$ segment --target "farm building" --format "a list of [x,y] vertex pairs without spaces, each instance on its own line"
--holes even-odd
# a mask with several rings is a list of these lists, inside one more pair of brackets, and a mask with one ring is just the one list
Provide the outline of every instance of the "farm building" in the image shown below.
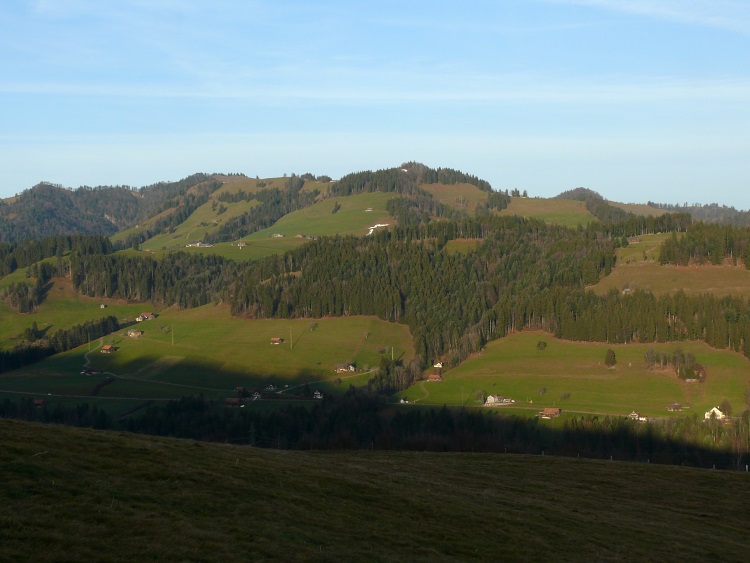
[[639,422],[646,422],[648,421],[648,417],[642,415],[635,411],[632,411],[628,416],[629,419]]
[[136,321],[141,322],[147,320],[151,320],[155,319],[155,314],[152,312],[143,312],[135,319]]
[[104,345],[101,350],[101,353],[108,354],[113,352],[114,350],[113,346],[109,345]]
[[334,371],[337,373],[354,372],[356,368],[355,367],[355,366],[349,363],[339,363],[341,364],[336,364],[334,367]]
[[671,403],[667,408],[668,411],[673,412],[678,412],[682,410],[682,405],[679,403]]
[[129,338],[139,338],[142,336],[143,332],[138,330],[129,330],[127,334]]
[[484,406],[498,406],[511,404],[515,402],[513,399],[507,398],[500,395],[496,395],[490,394],[486,398]]
[[272,338],[271,339],[271,344],[274,345],[279,345],[283,343],[284,341],[284,339],[282,338],[274,337]]
[[436,382],[442,381],[442,376],[436,373],[431,373],[428,377],[427,381]]
[[705,413],[704,418],[706,420],[713,418],[717,420],[725,420],[726,416],[718,407],[714,407]]
[[558,417],[561,413],[561,409],[556,407],[546,407],[541,411],[537,414],[542,418],[549,419]]

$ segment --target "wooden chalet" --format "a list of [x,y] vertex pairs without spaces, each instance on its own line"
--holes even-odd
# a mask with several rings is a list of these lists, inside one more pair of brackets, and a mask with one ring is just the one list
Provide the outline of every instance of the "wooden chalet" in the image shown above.
[[540,411],[538,416],[542,418],[549,419],[558,417],[561,413],[561,409],[556,407],[546,407],[541,411]]
[[274,337],[272,338],[271,339],[271,344],[274,345],[279,345],[283,343],[284,341],[284,339],[282,338]]
[[113,352],[114,351],[114,347],[111,345],[104,345],[101,350],[101,353],[105,354],[109,354]]

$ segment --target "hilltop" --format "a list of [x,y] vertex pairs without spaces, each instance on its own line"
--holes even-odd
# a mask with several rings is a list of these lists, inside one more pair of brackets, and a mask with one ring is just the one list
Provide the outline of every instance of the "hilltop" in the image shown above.
[[553,557],[557,560],[704,560],[709,558],[743,560],[747,547],[745,528],[750,512],[744,500],[750,492],[750,483],[745,474],[649,465],[520,455],[386,452],[311,452],[270,450],[68,428],[0,420],[0,479],[0,519],[3,531],[0,555],[4,560],[59,560],[106,559],[112,561],[153,560],[434,560],[534,560]]

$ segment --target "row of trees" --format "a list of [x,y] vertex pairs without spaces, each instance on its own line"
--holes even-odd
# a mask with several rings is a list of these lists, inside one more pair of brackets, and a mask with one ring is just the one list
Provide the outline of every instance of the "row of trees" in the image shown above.
[[579,456],[596,458],[738,469],[750,461],[750,411],[729,425],[688,416],[642,424],[620,417],[583,416],[565,421],[561,429],[552,428],[533,419],[488,414],[477,410],[421,409],[391,409],[382,395],[351,389],[341,398],[328,398],[313,405],[288,406],[276,409],[226,409],[219,404],[196,396],[165,403],[153,403],[124,420],[114,420],[102,411],[85,404],[74,407],[36,407],[27,399],[17,402],[6,400],[0,403],[0,416],[121,430],[166,436],[277,448],[302,449],[363,449],[495,452]]

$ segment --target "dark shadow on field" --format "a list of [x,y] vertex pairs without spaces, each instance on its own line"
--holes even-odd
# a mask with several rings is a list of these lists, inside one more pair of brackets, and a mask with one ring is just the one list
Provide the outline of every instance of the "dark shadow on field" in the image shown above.
[[[334,381],[337,376],[333,371],[324,370],[302,369],[293,376],[277,376],[245,370],[237,370],[218,368],[214,362],[201,362],[177,357],[173,358],[167,355],[140,356],[133,361],[104,368],[106,364],[97,362],[98,356],[92,354],[92,367],[110,372],[119,380],[141,381],[145,384],[162,386],[175,392],[169,394],[176,398],[193,394],[202,394],[212,397],[236,397],[235,389],[242,386],[248,394],[268,391],[269,386],[273,386],[275,392],[288,399],[303,394],[305,384],[311,385],[323,381]],[[160,392],[159,397],[165,396]],[[342,384],[342,391],[346,389]]]
[[[623,417],[584,416],[568,420],[555,428],[547,421],[502,414],[491,414],[483,409],[416,408],[389,403],[387,397],[351,388],[342,395],[326,397],[320,400],[268,400],[274,392],[260,392],[260,399],[247,400],[236,393],[230,400],[194,394],[171,401],[154,401],[117,420],[89,405],[40,407],[30,398],[0,401],[0,416],[45,422],[53,422],[182,438],[287,449],[352,450],[368,449],[449,452],[480,452],[574,457],[746,471],[750,464],[747,445],[721,447],[732,426],[690,417],[675,419],[672,425],[640,425]],[[703,446],[706,434],[717,438],[716,448]],[[743,415],[736,428],[747,427],[749,415]],[[674,431],[683,427],[683,435]]]

